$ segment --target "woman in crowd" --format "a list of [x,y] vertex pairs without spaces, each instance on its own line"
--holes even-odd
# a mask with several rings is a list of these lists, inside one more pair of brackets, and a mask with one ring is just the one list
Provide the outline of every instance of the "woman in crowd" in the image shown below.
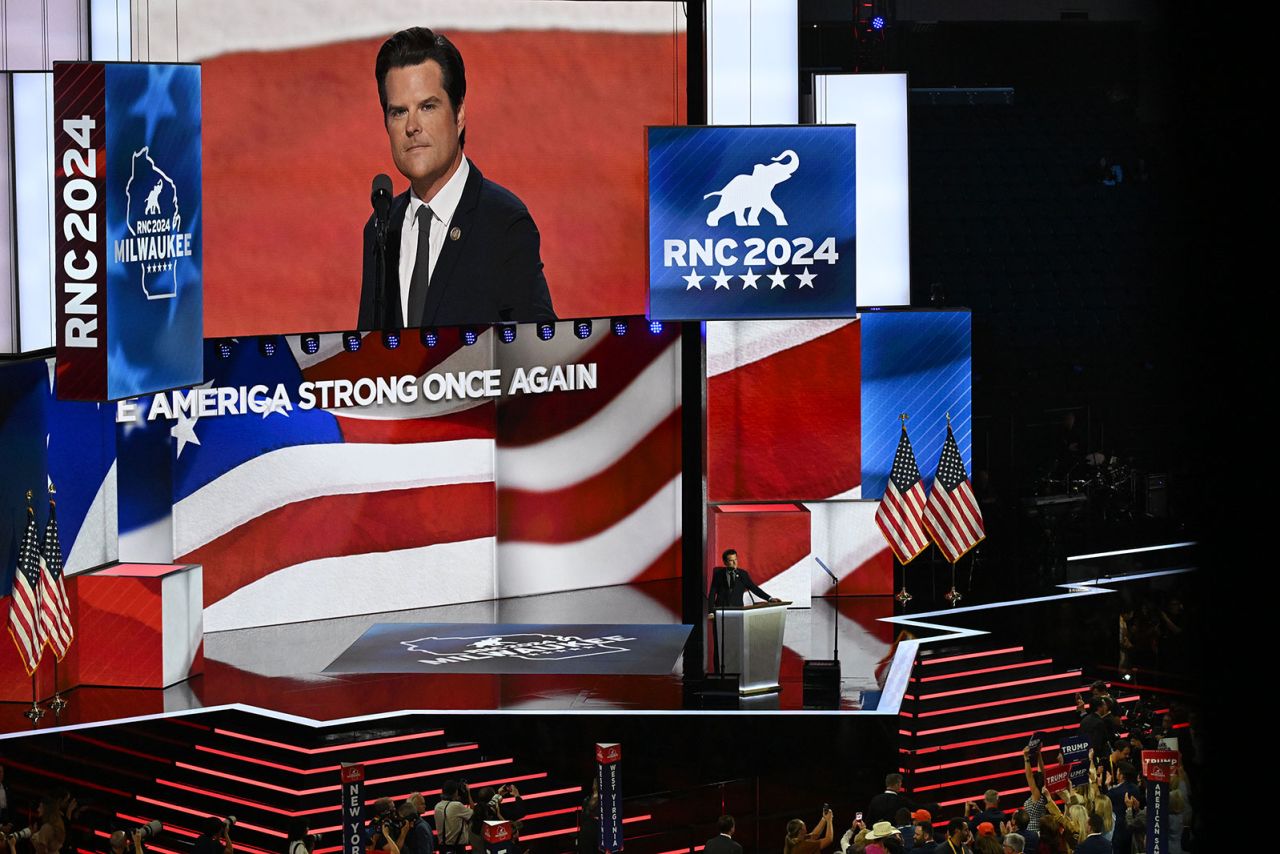
[[[66,838],[66,826],[57,799],[47,795],[40,802],[37,809],[37,827],[30,838],[35,854],[59,854]],[[8,835],[7,840],[10,854],[16,854],[16,835]]]
[[818,824],[812,832],[808,831],[802,819],[793,819],[787,823],[783,854],[818,854],[833,842],[834,836],[832,811],[828,808],[824,812]]

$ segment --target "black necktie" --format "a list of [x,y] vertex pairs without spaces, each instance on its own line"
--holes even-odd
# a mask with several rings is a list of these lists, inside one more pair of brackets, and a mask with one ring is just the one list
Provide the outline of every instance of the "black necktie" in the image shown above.
[[405,327],[418,327],[425,323],[424,312],[430,274],[430,236],[433,217],[430,207],[424,204],[419,206],[416,213],[417,229],[417,247],[414,267],[411,275],[409,292],[408,313],[405,319]]

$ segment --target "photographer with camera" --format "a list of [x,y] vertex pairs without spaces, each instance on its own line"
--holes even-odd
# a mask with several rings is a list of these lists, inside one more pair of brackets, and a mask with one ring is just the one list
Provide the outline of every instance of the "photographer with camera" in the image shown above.
[[144,854],[143,847],[143,841],[156,835],[162,830],[163,826],[159,820],[154,820],[145,824],[127,831],[122,829],[115,830],[108,839],[108,854]]
[[225,819],[220,819],[215,816],[210,816],[201,823],[202,834],[192,843],[192,854],[234,854],[234,847],[230,837],[230,828],[235,825],[236,820],[234,816],[229,816]]
[[319,834],[312,834],[309,829],[309,824],[305,818],[298,817],[291,820],[288,829],[288,836],[286,844],[286,854],[312,854],[319,841]]
[[435,807],[435,825],[439,840],[439,847],[441,854],[466,854],[466,848],[469,842],[469,828],[474,814],[469,790],[464,780],[450,779],[443,782],[441,796]]
[[[476,799],[476,804],[470,826],[473,850],[478,850],[484,848],[483,831],[484,821],[510,821],[512,830],[512,846],[518,843],[521,820],[524,814],[523,801],[515,784],[506,784],[495,790],[491,787],[487,787],[479,792]],[[514,803],[504,809],[503,800],[509,797],[514,798]]]
[[397,841],[402,854],[433,854],[435,848],[431,830],[421,816],[422,795],[414,792],[398,807],[398,815],[402,824]]
[[396,808],[392,799],[388,797],[381,797],[374,802],[372,815],[368,818],[365,830],[366,852],[391,852],[391,854],[400,854],[400,843],[402,832],[407,829]]
[[52,796],[46,796],[38,804],[36,821],[33,825],[5,836],[11,854],[16,854],[16,843],[21,840],[29,839],[36,854],[59,854],[66,838],[66,824],[57,799]]

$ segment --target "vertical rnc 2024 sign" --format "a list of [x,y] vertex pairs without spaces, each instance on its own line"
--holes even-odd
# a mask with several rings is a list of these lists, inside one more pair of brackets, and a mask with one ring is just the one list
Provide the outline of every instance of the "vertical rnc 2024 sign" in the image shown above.
[[199,66],[116,63],[54,63],[55,226],[58,396],[64,399],[91,400],[119,399],[202,382],[201,94]]
[[598,780],[599,808],[600,815],[597,848],[603,852],[612,852],[621,851],[624,846],[622,820],[622,800],[620,776],[621,744],[611,743],[599,743],[595,745]]
[[856,259],[855,128],[849,124],[824,126],[690,127],[650,127],[648,133],[649,312],[653,319],[678,320],[853,317],[856,313]]
[[340,770],[341,779],[343,854],[365,854],[364,823],[364,802],[363,793],[365,770],[363,765],[343,763]]

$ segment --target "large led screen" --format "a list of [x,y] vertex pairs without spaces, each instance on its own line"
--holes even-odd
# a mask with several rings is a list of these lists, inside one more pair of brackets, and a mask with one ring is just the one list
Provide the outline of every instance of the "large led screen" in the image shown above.
[[[427,27],[450,38],[462,57],[467,87],[459,105],[437,104],[455,123],[465,116],[464,154],[471,174],[492,182],[460,199],[451,222],[436,225],[440,257],[431,273],[427,302],[461,294],[462,309],[433,313],[439,325],[535,317],[495,317],[464,302],[507,278],[508,262],[527,272],[540,260],[553,310],[559,318],[641,314],[646,307],[644,127],[683,123],[685,116],[685,21],[683,4],[674,2],[507,2],[375,3],[358,11],[342,0],[322,0],[284,11],[275,4],[237,1],[184,7],[178,34],[179,59],[202,63],[204,87],[205,334],[214,337],[259,333],[337,331],[356,327],[364,266],[364,229],[371,216],[371,180],[380,173],[390,176],[396,203],[410,187],[391,152],[405,128],[385,118],[375,78],[375,60],[384,41],[405,27]],[[412,269],[399,269],[402,241],[388,240],[388,272],[408,289]],[[414,227],[403,204],[391,205],[392,230]],[[402,307],[405,326],[426,325],[425,314]]]

